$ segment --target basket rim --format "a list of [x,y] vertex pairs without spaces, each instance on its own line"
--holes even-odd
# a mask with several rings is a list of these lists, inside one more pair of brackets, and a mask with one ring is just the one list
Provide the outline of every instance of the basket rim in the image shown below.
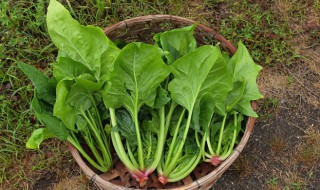
[[[241,140],[234,150],[230,156],[217,167],[212,171],[206,175],[196,180],[189,184],[178,187],[173,188],[172,190],[179,190],[192,189],[195,187],[199,190],[203,184],[209,183],[216,178],[218,179],[233,163],[238,157],[241,153],[245,146],[253,130],[255,118],[249,116],[248,118],[245,131]],[[169,20],[170,23],[175,22],[183,22],[191,25],[196,22],[192,20],[182,17],[171,15],[148,15],[144,16],[141,16],[128,19],[119,22],[105,28],[103,32],[107,35],[116,30],[121,29],[128,29],[132,25],[136,23],[143,22],[151,22],[157,20]],[[74,146],[68,143],[68,148],[73,157],[81,169],[92,182],[96,183],[100,187],[107,186],[111,189],[135,189],[131,188],[117,185],[103,179],[88,166],[82,158],[80,154]],[[197,29],[200,29],[205,32],[212,34],[212,38],[220,42],[222,46],[232,54],[236,53],[236,48],[228,41],[222,36],[216,32],[212,29],[200,23],[197,25]],[[254,110],[258,109],[256,101],[252,101],[251,105]]]

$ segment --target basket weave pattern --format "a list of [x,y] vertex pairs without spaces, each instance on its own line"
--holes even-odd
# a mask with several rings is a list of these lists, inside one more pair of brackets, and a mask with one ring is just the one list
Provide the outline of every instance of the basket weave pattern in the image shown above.
[[[165,30],[192,25],[195,21],[180,17],[168,15],[149,15],[125,20],[108,27],[104,30],[105,34],[112,40],[120,39],[127,41],[142,41],[148,43],[152,43],[152,38],[153,34],[165,31]],[[208,189],[214,184],[236,159],[240,154],[248,140],[253,129],[255,118],[249,117],[246,124],[246,129],[240,142],[230,156],[215,169],[210,163],[200,163],[191,174],[179,182],[166,184],[165,186],[160,183],[155,173],[151,174],[145,188],[150,188],[180,190],[189,189],[187,190]],[[102,189],[108,190],[129,189],[139,189],[139,184],[131,176],[123,164],[115,156],[113,169],[105,173],[101,174],[97,172],[84,161],[77,150],[70,144],[68,146],[73,157],[89,179]],[[220,42],[220,46],[221,46],[232,55],[236,52],[236,48],[223,37],[211,29],[201,24],[199,24],[195,30],[194,35],[199,45],[202,45],[214,42]],[[256,103],[252,101],[252,106],[255,111],[257,104]]]

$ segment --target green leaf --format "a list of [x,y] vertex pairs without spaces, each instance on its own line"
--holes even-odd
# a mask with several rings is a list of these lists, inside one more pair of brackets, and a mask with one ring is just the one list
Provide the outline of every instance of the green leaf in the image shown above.
[[260,94],[256,81],[258,74],[262,68],[261,66],[255,64],[253,60],[245,46],[240,41],[238,44],[238,49],[236,53],[232,56],[228,65],[231,73],[233,77],[233,82],[239,81],[243,80],[246,84],[245,89],[243,95],[241,99],[237,105],[235,105],[235,109],[248,116],[258,117],[257,116],[257,114],[252,110],[250,102],[253,100],[256,100],[264,97]]
[[172,30],[157,34],[154,37],[155,42],[164,50],[169,52],[169,54],[165,55],[167,59],[167,63],[170,65],[176,60],[182,57],[190,52],[195,50],[197,46],[196,41],[193,35],[195,27],[197,26],[197,22],[196,24],[182,28]]
[[236,53],[232,56],[228,65],[233,78],[232,77],[233,82],[240,80],[244,80],[247,83],[244,96],[249,99],[254,100],[264,97],[260,94],[256,81],[256,77],[257,79],[258,74],[262,69],[262,67],[254,63],[254,62],[248,51],[241,41],[238,44],[238,48]]
[[40,144],[44,141],[43,140],[54,137],[56,137],[52,134],[51,134],[49,130],[45,128],[41,128],[34,130],[31,135],[31,136],[28,140],[26,144],[26,148],[33,149],[39,149]]
[[243,100],[236,105],[235,108],[236,110],[245,115],[257,118],[258,116],[256,112],[252,109],[251,102],[249,100],[245,99]]
[[35,114],[42,124],[44,124],[48,130],[51,134],[57,137],[61,140],[66,140],[69,135],[68,130],[62,122],[56,117],[52,115],[52,106],[38,99],[35,95],[32,101],[32,107],[35,112]]
[[103,98],[104,102],[107,107],[117,108],[124,106],[129,110],[132,115],[144,104],[148,104],[149,106],[153,106],[157,93],[157,89],[161,82],[169,75],[170,71],[169,67],[162,61],[158,48],[154,46],[141,43],[132,43],[123,48],[115,61],[114,66],[113,76],[103,90]]
[[71,86],[74,85],[74,80],[61,80],[57,85],[56,89],[57,91],[57,97],[53,110],[53,114],[63,122],[66,127],[70,130],[75,130],[75,127],[76,113],[71,105],[67,104],[66,102],[68,97],[70,93]]
[[123,110],[121,110],[116,112],[117,124],[117,126],[116,127],[112,127],[111,131],[118,131],[120,132],[122,137],[123,137],[129,142],[131,146],[136,146],[137,144],[137,140],[134,123],[131,118],[130,114],[127,112]]
[[195,131],[200,132],[201,132],[200,125],[200,111],[201,113],[200,106],[200,101],[197,101],[193,110],[192,117],[192,124],[191,126]]
[[90,73],[90,71],[87,67],[80,63],[74,60],[67,56],[59,56],[56,64],[53,65],[53,74],[55,78],[59,81],[63,79],[74,79],[84,73]]
[[76,79],[76,83],[71,87],[69,95],[67,101],[67,103],[74,107],[75,110],[81,110],[79,109],[87,110],[92,106],[94,102],[93,93],[101,89],[103,85],[101,82],[96,82],[89,79],[83,76],[81,76]]
[[55,100],[55,87],[54,82],[41,72],[32,66],[24,63],[22,62],[18,62],[18,65],[21,70],[27,75],[35,87],[37,94],[37,98],[46,102],[52,105],[54,104]]
[[100,73],[101,65],[106,60],[102,60],[108,55],[104,54],[111,48],[112,49],[117,48],[105,35],[102,29],[92,26],[83,26],[71,17],[70,13],[60,3],[55,0],[50,0],[47,16],[46,20],[49,34],[54,44],[61,50],[66,53],[69,57],[77,62],[81,63],[93,72],[97,80],[100,78]]
[[242,99],[245,89],[246,83],[243,81],[236,81],[233,83],[233,87],[232,89],[228,94],[226,101],[227,112],[231,111],[238,102]]
[[160,86],[157,90],[156,100],[155,101],[154,106],[155,108],[159,108],[167,104],[171,99],[169,96],[168,92],[161,87]]
[[231,89],[232,82],[224,60],[218,47],[210,46],[203,46],[176,61],[172,66],[173,66],[175,70],[174,74],[174,78],[169,84],[168,88],[171,93],[172,99],[184,107],[189,111],[192,111],[197,101],[200,101],[203,95],[208,94],[210,95],[210,101],[207,101],[207,106],[213,106],[219,107],[222,103],[222,108],[224,105],[224,101],[227,94]]

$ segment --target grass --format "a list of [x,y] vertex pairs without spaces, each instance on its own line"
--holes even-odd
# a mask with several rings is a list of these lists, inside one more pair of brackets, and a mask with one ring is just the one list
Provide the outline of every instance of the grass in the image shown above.
[[[35,66],[48,75],[52,74],[51,65],[54,61],[57,51],[50,39],[46,30],[45,17],[48,1],[40,0],[9,0],[0,2],[0,137],[0,188],[24,189],[32,184],[38,177],[37,176],[51,170],[60,171],[58,167],[70,166],[70,156],[65,148],[65,144],[55,140],[47,141],[39,151],[25,150],[25,142],[34,129],[41,127],[34,117],[33,112],[29,107],[33,92],[33,87],[27,77],[23,75],[17,66],[17,62],[22,61]],[[292,41],[301,35],[310,34],[309,46],[319,42],[319,31],[310,23],[307,29],[301,27],[308,16],[311,8],[315,13],[320,11],[320,1],[295,1],[291,3],[285,0],[264,1],[254,0],[198,0],[194,1],[170,0],[157,0],[153,1],[143,0],[115,0],[110,2],[101,0],[64,0],[64,4],[81,24],[90,24],[102,27],[108,26],[119,21],[137,16],[152,14],[172,14],[197,20],[213,28],[226,37],[235,45],[240,39],[249,49],[256,62],[266,67],[274,67],[281,63],[290,66],[301,60],[299,53],[292,46]],[[279,104],[279,100],[271,97],[264,100],[261,110],[265,113],[266,118],[272,117]],[[302,144],[300,160],[303,162],[320,158],[314,156],[314,150],[318,151],[316,155],[320,155],[318,147],[304,149]],[[285,184],[290,188],[294,189],[301,184],[293,180],[291,184]],[[275,186],[279,180],[276,176],[267,183]],[[295,79],[288,75],[288,83],[293,86]],[[239,160],[244,166],[248,165],[245,160]],[[278,149],[276,142],[271,147]],[[311,140],[306,143],[315,144]],[[247,170],[246,166],[240,170]]]

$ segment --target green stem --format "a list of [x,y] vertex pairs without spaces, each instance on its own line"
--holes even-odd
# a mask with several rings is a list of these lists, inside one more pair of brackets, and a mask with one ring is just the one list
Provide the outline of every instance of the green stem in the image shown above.
[[189,160],[188,161],[187,163],[186,161],[186,165],[184,165],[181,169],[180,167],[177,171],[176,169],[169,174],[168,179],[169,181],[169,179],[173,179],[179,177],[184,174],[189,170],[191,166],[193,166],[195,161],[196,161],[199,156],[198,154],[196,155],[195,155]]
[[[170,162],[169,166],[166,168],[165,173],[166,176],[173,170],[177,163],[177,159],[178,160],[180,155],[182,152],[187,136],[191,121],[192,115],[192,111],[190,111],[188,115],[187,124],[184,131],[183,138],[179,146],[178,150],[175,155],[173,159]],[[190,109],[193,110],[193,109],[194,108]]]
[[103,139],[103,143],[104,142],[108,143],[107,146],[109,147],[109,141],[107,139],[106,135],[104,131],[105,131],[102,124],[102,120],[100,115],[99,112],[98,108],[93,98],[91,96],[91,100],[93,104],[97,114],[98,120],[98,125],[101,131],[101,135]]
[[83,131],[83,136],[82,134],[84,141],[85,139],[86,143],[89,147],[91,151],[94,155],[96,159],[101,166],[104,165],[105,165],[105,164],[102,158],[101,157],[101,156],[96,149],[92,142],[92,139],[90,139],[91,135],[90,132],[86,131],[87,132]]
[[149,139],[148,137],[149,143],[149,145],[147,154],[146,159],[148,160],[150,157],[152,150],[152,138],[151,133],[148,133]]
[[172,114],[173,116],[173,111],[174,111],[178,104],[176,102],[172,101],[171,102],[171,103],[169,111],[166,117],[165,130],[165,135],[167,135],[169,127],[171,120]]
[[[81,110],[83,116],[88,123],[91,130],[93,132],[96,139],[98,143],[98,145],[102,153],[102,155],[104,159],[107,163],[108,166],[111,166],[112,164],[112,162],[110,158],[110,151],[109,153],[105,145],[102,140],[99,132],[94,119],[90,111],[87,111],[88,116],[89,114],[90,119],[87,116],[83,110]],[[91,119],[91,121],[89,120]]]
[[226,114],[223,119],[222,125],[220,129],[219,139],[216,152],[216,155],[219,155],[221,150],[221,145],[223,137],[224,128],[227,116],[227,114]]
[[151,164],[147,172],[145,173],[149,174],[150,173],[157,168],[158,165],[160,165],[159,163],[161,159],[163,152],[163,150],[166,138],[165,133],[164,135],[165,129],[165,113],[164,106],[160,108],[160,125],[158,137],[158,141],[153,163]]
[[138,109],[136,108],[134,112],[134,121],[136,133],[137,138],[138,152],[138,160],[140,168],[140,170],[144,170],[145,169],[143,155],[143,151],[142,147],[143,149],[142,142],[140,132],[140,130],[138,118]]
[[227,153],[226,153],[219,158],[222,160],[224,160],[229,157],[233,150],[234,145],[237,137],[237,114],[234,114],[234,124],[235,128],[233,132],[233,136],[232,141],[228,150]]
[[184,108],[181,114],[175,129],[174,135],[171,143],[169,147],[169,151],[167,156],[166,159],[164,168],[167,168],[171,161],[171,157],[174,149],[175,149],[175,146],[176,142],[175,144],[178,135],[179,129],[180,126],[184,117],[185,111],[185,110]]
[[[184,178],[191,173],[198,164],[199,163],[202,156],[200,151],[199,153],[196,157],[196,159],[193,163],[193,160],[192,160],[189,162],[193,164],[192,165],[188,164],[188,165],[183,168],[185,169],[181,169],[176,173],[170,173],[170,175],[168,177],[168,182],[173,182],[178,181]],[[206,140],[205,137],[203,137],[201,143],[200,150],[204,149]]]
[[104,167],[99,165],[93,160],[91,158],[82,148],[79,144],[78,141],[73,139],[72,136],[69,136],[67,139],[81,154],[91,165],[102,172],[106,172],[108,169],[108,167]]
[[[111,139],[114,147],[117,154],[120,159],[128,169],[130,171],[134,171],[138,170],[131,162],[127,155],[122,143],[121,138],[119,132],[115,131],[112,131],[111,134]],[[117,123],[115,114],[115,110],[112,108],[110,108],[109,111],[110,111],[110,115],[112,127],[118,126],[117,125]]]
[[198,133],[199,132],[195,131],[195,136],[196,142],[198,146],[199,147],[200,147],[200,143],[198,135]]
[[170,174],[168,178],[168,182],[175,182],[180,180],[184,178],[191,173],[198,164],[201,158],[201,156],[199,153],[196,157],[196,159],[193,163],[192,161],[194,160],[192,160],[189,162],[193,164],[192,165],[188,167],[185,168],[189,168],[187,170],[183,170],[183,172],[179,172],[175,174]]
[[133,165],[137,168],[139,168],[139,166],[136,160],[137,159],[135,159],[130,146],[128,141],[126,141],[127,150],[128,150],[129,157]]
[[206,138],[207,145],[210,153],[211,155],[215,155],[215,153],[214,153],[210,139],[210,135],[208,133],[208,136]]

